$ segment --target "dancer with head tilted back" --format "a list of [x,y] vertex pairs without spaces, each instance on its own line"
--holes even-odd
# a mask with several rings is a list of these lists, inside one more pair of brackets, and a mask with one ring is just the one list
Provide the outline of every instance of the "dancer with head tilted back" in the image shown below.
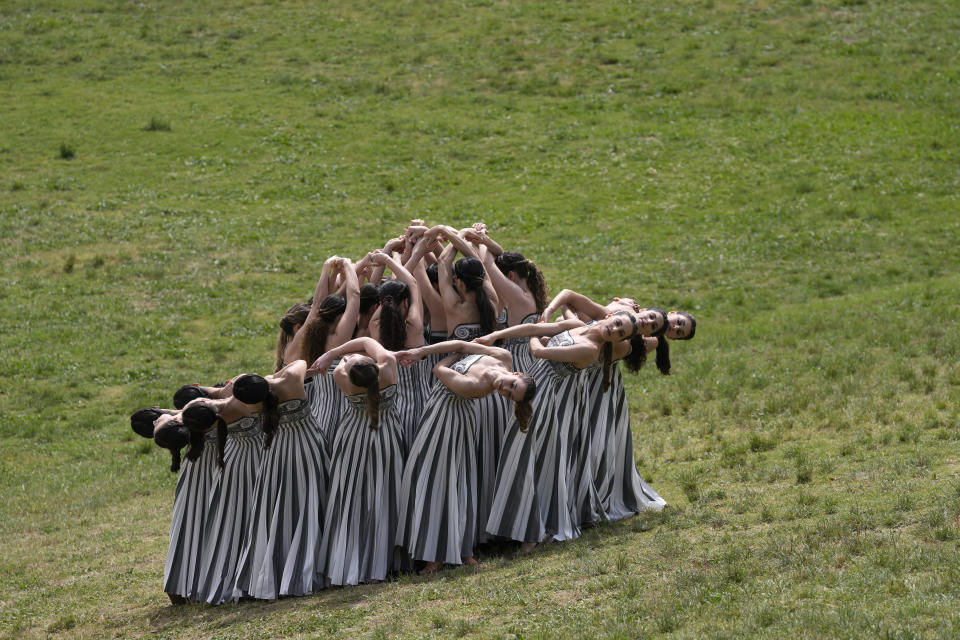
[[530,403],[536,392],[536,384],[530,376],[513,372],[511,355],[506,350],[460,341],[447,341],[396,354],[403,364],[414,362],[429,354],[453,352],[433,368],[439,381],[427,401],[422,422],[407,458],[400,495],[401,522],[397,534],[397,543],[405,548],[415,560],[427,562],[421,573],[435,572],[442,563],[457,564],[477,564],[473,557],[477,531],[477,471],[475,435],[477,414],[472,405],[475,400],[495,392],[514,401],[516,419],[525,427],[531,408]]
[[[579,513],[583,508],[579,494],[581,487],[578,477],[571,477],[571,453],[569,443],[582,428],[583,400],[581,396],[580,373],[589,366],[596,366],[606,344],[628,339],[640,330],[648,333],[661,329],[663,317],[650,326],[645,319],[642,330],[633,314],[619,311],[598,323],[588,326],[575,319],[562,322],[517,325],[483,337],[480,342],[523,336],[529,337],[532,356],[543,359],[533,376],[541,390],[534,405],[533,425],[537,432],[536,492],[546,536],[558,541],[579,537]],[[600,502],[595,495],[591,497],[592,473],[585,489],[587,505]],[[604,358],[604,369],[609,366]],[[549,335],[549,342],[543,343]]]
[[325,579],[318,571],[320,528],[320,515],[325,507],[329,461],[308,406],[304,386],[307,363],[297,359],[267,378],[250,373],[234,380],[233,395],[247,404],[263,403],[262,418],[264,437],[264,451],[254,490],[254,500],[247,537],[238,562],[237,587],[243,595],[259,599],[272,600],[285,595],[305,595],[325,586]]
[[208,500],[201,535],[200,562],[201,566],[197,600],[215,604],[236,601],[241,595],[236,586],[236,573],[240,552],[246,540],[253,502],[254,488],[262,452],[262,431],[260,425],[261,404],[247,405],[232,397],[233,381],[223,388],[194,399],[185,406],[182,416],[184,424],[189,428],[194,442],[191,447],[211,448],[204,444],[208,434],[215,434],[216,438],[211,444],[215,444],[220,470],[215,476]]
[[[598,370],[589,373],[584,382],[587,423],[596,426],[590,446],[595,484],[600,501],[603,516],[610,520],[620,519],[646,509],[661,510],[666,503],[640,476],[635,463],[633,440],[623,378],[618,365],[622,359],[630,372],[635,373],[642,367],[649,351],[656,351],[656,367],[666,376],[670,369],[669,350],[661,346],[672,333],[676,339],[690,339],[695,322],[689,314],[678,312],[669,312],[664,332],[655,332],[653,337],[636,336],[629,341],[614,344],[612,354],[612,364],[608,382],[609,390],[605,389],[602,372]],[[639,314],[641,307],[633,299],[616,297],[606,305],[601,305],[578,293],[565,289],[552,300],[543,316],[550,316],[560,311],[574,314],[582,319],[598,320],[613,311],[625,309]]]
[[395,536],[399,520],[398,505],[403,466],[401,443],[403,433],[395,403],[398,377],[396,361],[393,354],[371,338],[357,338],[323,355],[311,368],[323,376],[333,360],[340,359],[332,374],[335,382],[346,398],[346,407],[342,412],[332,449],[328,500],[324,515],[319,568],[333,584],[339,585],[380,582],[400,566],[400,556],[395,546]]

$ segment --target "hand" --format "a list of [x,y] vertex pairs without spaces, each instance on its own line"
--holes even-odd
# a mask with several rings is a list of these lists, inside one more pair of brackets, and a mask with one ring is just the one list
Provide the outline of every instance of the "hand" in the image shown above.
[[307,369],[307,373],[311,375],[326,375],[333,358],[328,352],[316,359],[312,365]]
[[382,250],[378,250],[370,253],[367,257],[371,264],[378,266],[385,266],[389,260],[389,256]]
[[417,349],[412,349],[408,350],[404,350],[396,352],[395,355],[398,363],[402,366],[409,366],[421,360],[422,356]]
[[425,226],[425,222],[423,219],[415,218],[416,219],[411,219],[409,224],[408,229],[415,227],[422,227],[426,228]]
[[473,227],[467,228],[461,231],[461,234],[465,240],[473,244],[478,245],[483,243],[484,237],[475,229]]
[[486,335],[477,337],[473,339],[473,342],[485,346],[492,346],[496,340],[491,338],[492,333]]
[[473,229],[482,234],[487,234],[487,228],[484,222],[475,222],[472,226]]
[[385,244],[383,251],[390,252],[401,250],[403,246],[406,239],[406,235],[392,238]]

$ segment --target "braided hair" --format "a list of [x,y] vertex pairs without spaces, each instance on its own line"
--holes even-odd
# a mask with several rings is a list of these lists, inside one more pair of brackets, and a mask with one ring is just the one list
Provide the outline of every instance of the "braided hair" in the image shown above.
[[517,273],[518,277],[524,279],[528,288],[534,299],[537,313],[541,313],[546,307],[548,303],[545,280],[542,273],[535,263],[528,259],[518,252],[506,251],[495,258],[495,263],[501,272],[506,275],[511,272]]
[[480,318],[479,324],[485,335],[497,329],[496,312],[483,287],[485,271],[481,262],[477,259],[466,257],[457,261],[454,266],[454,276],[463,283],[466,289],[474,293],[477,308]]
[[378,365],[367,357],[354,363],[350,368],[348,375],[351,383],[357,386],[366,388],[367,411],[371,430],[377,430],[379,423],[379,406],[380,402],[379,385],[380,372]]

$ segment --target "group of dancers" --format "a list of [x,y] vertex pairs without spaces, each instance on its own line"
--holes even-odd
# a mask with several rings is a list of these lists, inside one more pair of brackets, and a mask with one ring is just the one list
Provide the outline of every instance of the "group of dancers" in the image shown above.
[[231,601],[307,594],[327,586],[379,582],[400,571],[436,572],[442,565],[475,564],[476,546],[490,541],[515,541],[525,553],[541,542],[575,539],[584,526],[666,506],[664,500],[640,478],[635,465],[629,414],[619,362],[635,373],[653,351],[659,372],[670,373],[669,339],[692,339],[697,324],[690,314],[641,306],[631,298],[615,298],[605,306],[568,289],[548,301],[543,275],[534,263],[517,252],[504,251],[480,222],[464,230],[413,220],[404,233],[356,262],[335,255],[325,262],[311,300],[291,306],[281,319],[273,374],[244,373],[215,386],[184,385],[173,396],[174,409],[145,408],[130,416],[133,430],[171,451],[171,471],[179,471],[163,586],[173,603]]

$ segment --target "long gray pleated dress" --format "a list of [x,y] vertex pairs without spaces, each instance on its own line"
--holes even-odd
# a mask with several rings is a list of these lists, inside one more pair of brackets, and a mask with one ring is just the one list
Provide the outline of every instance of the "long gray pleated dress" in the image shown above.
[[203,535],[211,494],[220,472],[217,466],[216,429],[205,433],[202,453],[196,460],[184,459],[177,482],[169,540],[169,545],[164,572],[164,592],[177,595],[194,601],[202,599],[201,576],[204,563],[203,550]]
[[426,386],[424,368],[429,365],[425,360],[421,360],[409,366],[398,367],[398,381],[394,402],[400,427],[402,455],[405,457],[415,437],[422,415]]
[[[400,494],[400,525],[397,531],[397,544],[405,548],[414,560],[460,564],[463,557],[473,557],[476,536],[477,484],[477,467],[474,434],[476,415],[472,400],[455,394],[439,382],[433,389],[425,405],[423,419],[406,461]],[[469,354],[449,367],[463,375],[481,356]]]
[[[512,417],[512,402],[498,393],[494,392],[475,400],[473,405],[476,412],[475,445],[476,450],[478,490],[477,499],[477,543],[489,542],[494,536],[486,532],[486,524],[491,511],[496,486],[497,468],[503,438]],[[485,334],[479,324],[472,323],[456,325],[451,336],[456,340],[470,341]]]
[[202,567],[200,579],[202,600],[214,605],[237,600],[241,595],[236,586],[237,569],[239,558],[247,536],[253,504],[254,490],[262,452],[262,434],[259,415],[243,418],[227,425],[228,435],[224,449],[224,468],[216,477],[203,533]]
[[307,379],[304,386],[307,400],[317,433],[321,438],[327,451],[330,451],[335,435],[335,431],[345,404],[344,396],[333,380],[333,372],[341,359],[337,358],[330,365],[326,375],[317,375]]
[[325,578],[317,572],[321,529],[321,516],[326,503],[328,459],[325,445],[318,437],[313,417],[305,400],[295,399],[279,403],[280,419],[270,447],[264,451],[254,491],[255,495],[249,531],[239,562],[237,586],[243,595],[270,600],[283,595],[304,595],[325,586]]
[[[540,542],[545,535],[536,488],[535,472],[537,429],[533,421],[529,423],[527,432],[522,431],[511,414],[498,459],[494,492],[485,526],[488,535],[503,537],[522,542]],[[537,365],[529,350],[529,338],[513,338],[505,341],[504,345],[512,354],[515,370],[530,374]],[[538,314],[530,314],[524,318],[522,323],[536,323]]]
[[396,384],[380,389],[379,422],[377,428],[371,430],[365,394],[349,396],[338,427],[331,458],[330,489],[325,513],[320,551],[320,569],[333,585],[356,584],[385,579],[389,573],[398,568],[398,553],[394,544],[399,518],[398,508],[403,469],[401,446],[402,430],[395,404],[398,390]]
[[629,411],[622,374],[617,363],[613,363],[610,374],[610,388],[606,393],[602,393],[602,371],[591,371],[584,381],[589,419],[604,427],[598,430],[592,448],[595,455],[594,470],[594,482],[600,499],[604,517],[610,520],[618,520],[646,509],[661,510],[667,503],[640,476],[636,467]]
[[[580,537],[580,528],[571,518],[571,502],[569,496],[569,443],[571,434],[582,418],[583,405],[581,395],[579,369],[570,363],[541,360],[532,374],[538,385],[538,391],[533,403],[533,415],[530,422],[537,430],[535,473],[538,498],[541,516],[546,532],[553,540],[560,541]],[[574,343],[567,330],[549,339],[548,347],[570,346]]]
[[594,480],[593,455],[594,436],[597,431],[603,431],[603,425],[587,412],[588,407],[585,381],[600,369],[600,364],[596,362],[581,370],[577,375],[578,383],[576,415],[578,419],[570,423],[568,446],[568,496],[570,501],[571,521],[578,527],[598,523],[603,517],[601,502]]

